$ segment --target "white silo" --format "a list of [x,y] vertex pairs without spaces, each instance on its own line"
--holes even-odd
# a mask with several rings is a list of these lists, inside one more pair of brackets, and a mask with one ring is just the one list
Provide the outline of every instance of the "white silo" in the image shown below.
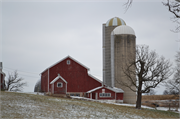
[[[128,82],[127,77],[125,77],[123,70],[124,67],[126,70],[126,66],[129,65],[129,61],[135,61],[136,39],[136,38],[134,30],[130,27],[126,25],[122,25],[117,27],[111,32],[111,78],[113,86],[120,88],[124,91],[124,95],[123,98],[124,102],[131,103],[136,103],[136,92],[134,92],[127,87],[124,86],[119,83],[122,81],[127,83],[131,83],[132,82]],[[134,78],[133,79],[135,83],[136,81],[136,77],[134,74]],[[134,88],[136,87],[132,85],[132,89],[137,90]],[[135,71],[135,68],[132,69]]]

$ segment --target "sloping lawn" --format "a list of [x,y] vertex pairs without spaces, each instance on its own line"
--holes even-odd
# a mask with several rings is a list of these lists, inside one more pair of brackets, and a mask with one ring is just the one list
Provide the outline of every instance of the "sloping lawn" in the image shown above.
[[79,100],[63,98],[52,97],[39,95],[21,93],[9,92],[4,92],[2,91],[0,96],[1,100],[0,104],[1,106],[1,117],[4,118],[62,118],[60,119],[66,118],[70,119],[87,118],[93,118],[91,119],[98,118],[104,119],[109,118],[120,118],[118,119],[127,118],[137,119],[148,118],[179,118],[179,114],[177,113],[165,111],[154,110],[148,109],[144,109],[138,110],[133,107],[129,107],[110,104],[95,102]]

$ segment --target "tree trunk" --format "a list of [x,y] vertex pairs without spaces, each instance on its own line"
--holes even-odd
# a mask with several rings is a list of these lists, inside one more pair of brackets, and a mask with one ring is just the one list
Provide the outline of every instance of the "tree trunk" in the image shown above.
[[142,95],[141,91],[142,87],[142,81],[140,81],[139,84],[137,95],[137,99],[136,106],[137,109],[141,109],[141,103]]
[[140,92],[138,92],[137,97],[136,107],[137,109],[141,109],[141,105],[142,93]]

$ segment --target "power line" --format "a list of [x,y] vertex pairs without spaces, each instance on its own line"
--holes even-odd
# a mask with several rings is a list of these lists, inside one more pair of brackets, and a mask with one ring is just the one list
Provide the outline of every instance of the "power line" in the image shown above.
[[5,69],[16,70],[22,72],[34,74],[38,74],[39,76],[39,73],[30,72],[19,70],[6,67],[4,67]]
[[[18,75],[23,76],[34,78],[39,78],[41,77],[29,76],[25,75],[20,73],[18,73]],[[10,70],[5,69],[4,70],[9,72],[9,71]],[[14,72],[10,71],[12,73]]]

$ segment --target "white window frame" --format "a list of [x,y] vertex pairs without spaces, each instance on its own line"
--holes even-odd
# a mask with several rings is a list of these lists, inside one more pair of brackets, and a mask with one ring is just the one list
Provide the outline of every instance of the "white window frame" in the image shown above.
[[72,61],[68,60],[66,61],[67,65],[70,65],[72,63],[70,62]]
[[[62,82],[58,82],[57,85],[57,87],[63,87],[63,83]],[[61,84],[61,86],[58,86],[58,84]]]
[[99,93],[99,97],[111,97],[111,93]]

